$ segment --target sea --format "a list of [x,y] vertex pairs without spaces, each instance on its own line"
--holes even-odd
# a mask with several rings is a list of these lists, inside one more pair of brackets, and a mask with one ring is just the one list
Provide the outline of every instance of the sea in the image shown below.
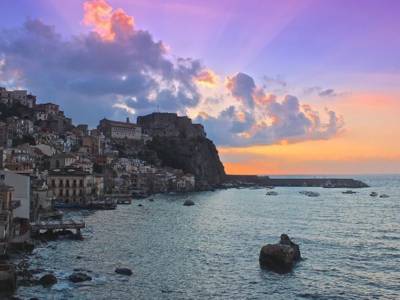
[[[59,282],[48,289],[42,286],[28,287],[19,287],[15,296],[25,300],[34,297],[41,299],[261,299],[400,299],[400,175],[382,175],[378,176],[351,176],[370,184],[370,188],[358,189],[356,194],[343,194],[344,189],[306,188],[275,188],[277,196],[266,196],[267,189],[231,189],[185,194],[152,195],[153,201],[148,199],[136,200],[130,205],[119,205],[116,210],[67,212],[68,217],[85,220],[87,228],[83,230],[84,241],[58,240],[39,245],[29,258],[31,268],[43,270],[43,274],[51,272],[57,276]],[[259,265],[259,255],[262,245],[278,242],[281,233],[286,233],[299,245],[303,258],[290,273],[282,275],[261,269]],[[75,270],[83,271],[92,277],[92,281],[74,284],[68,281],[68,276]],[[116,267],[127,267],[133,271],[132,277],[114,273]],[[308,197],[298,192],[306,190],[320,193],[320,197]],[[372,191],[387,194],[388,198],[370,197]],[[186,199],[194,200],[195,206],[182,206]]]

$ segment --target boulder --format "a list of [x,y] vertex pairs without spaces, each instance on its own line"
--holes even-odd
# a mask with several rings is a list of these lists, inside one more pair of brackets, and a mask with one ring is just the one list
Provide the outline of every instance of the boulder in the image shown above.
[[115,273],[123,275],[130,276],[133,274],[132,270],[128,268],[116,268],[115,271]]
[[278,273],[282,274],[290,272],[293,268],[296,262],[300,260],[301,256],[299,246],[291,241],[289,237],[285,234],[282,234],[279,244],[268,244],[262,247],[260,252],[259,261],[261,268],[265,268]]
[[39,282],[41,285],[46,287],[51,286],[57,283],[58,280],[57,279],[53,274],[45,274],[47,275],[43,275],[39,280]]
[[192,206],[196,204],[191,200],[187,199],[189,200],[185,200],[184,204],[182,205],[187,206]]
[[68,278],[71,282],[76,283],[87,281],[89,281],[93,279],[88,275],[84,273],[80,272],[73,272]]

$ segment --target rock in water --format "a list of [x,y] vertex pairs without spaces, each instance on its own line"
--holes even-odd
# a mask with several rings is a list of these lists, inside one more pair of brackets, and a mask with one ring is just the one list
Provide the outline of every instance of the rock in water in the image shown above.
[[57,283],[58,280],[57,279],[53,274],[48,274],[44,275],[39,279],[39,283],[43,286],[51,286]]
[[131,276],[134,273],[128,268],[116,268],[115,271],[115,273],[123,275]]
[[294,251],[294,257],[295,261],[297,261],[301,259],[301,255],[299,246],[296,243],[292,242],[287,234],[282,234],[280,238],[280,244],[283,245],[289,245]]
[[289,237],[285,234],[282,234],[280,242],[277,244],[268,244],[262,247],[259,258],[259,262],[261,267],[281,274],[290,272],[293,268],[296,262],[300,260],[301,256],[299,246],[291,241]]
[[87,281],[89,281],[93,279],[88,275],[84,273],[79,272],[75,272],[68,277],[68,278],[71,282],[76,283]]
[[183,205],[186,206],[192,206],[196,204],[191,200],[186,200]]

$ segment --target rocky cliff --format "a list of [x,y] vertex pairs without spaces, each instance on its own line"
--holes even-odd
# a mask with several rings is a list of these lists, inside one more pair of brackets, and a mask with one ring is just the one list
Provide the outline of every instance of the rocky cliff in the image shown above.
[[219,158],[217,149],[211,140],[207,139],[205,134],[201,125],[197,124],[192,124],[190,119],[186,117],[179,117],[175,114],[155,113],[150,115],[138,118],[138,123],[143,129],[147,133],[152,136],[152,141],[146,145],[149,150],[155,152],[162,165],[182,170],[195,176],[196,180],[196,185],[198,189],[206,189],[211,188],[220,184],[224,181],[225,177],[224,167]]
[[212,141],[204,137],[191,138],[173,137],[155,137],[148,145],[149,149],[153,150],[161,161],[163,166],[168,166],[174,168],[183,170],[194,175],[196,179],[196,187],[199,189],[207,189],[218,185],[222,183],[225,177],[224,167],[219,158],[217,150]]

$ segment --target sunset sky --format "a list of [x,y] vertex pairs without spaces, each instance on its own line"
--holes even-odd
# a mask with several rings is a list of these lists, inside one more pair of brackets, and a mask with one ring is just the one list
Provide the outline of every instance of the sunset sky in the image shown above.
[[87,123],[94,128],[101,117],[124,119],[158,110],[188,115],[195,121],[203,124],[208,135],[217,145],[227,173],[256,174],[341,174],[400,173],[400,1],[318,0],[271,1],[263,0],[180,1],[176,0],[68,0],[1,0],[0,8],[0,87],[29,89],[42,102],[52,101],[60,104],[76,123]]

